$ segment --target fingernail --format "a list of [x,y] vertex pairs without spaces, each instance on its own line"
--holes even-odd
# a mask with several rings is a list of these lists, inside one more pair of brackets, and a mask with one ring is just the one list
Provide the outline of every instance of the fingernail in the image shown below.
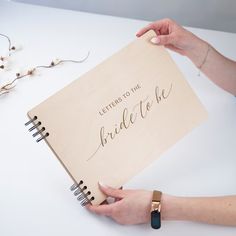
[[98,182],[101,187],[108,188],[108,186],[102,182],[100,181]]
[[160,39],[158,37],[154,37],[150,40],[151,42],[151,43],[155,44],[159,44],[160,43]]

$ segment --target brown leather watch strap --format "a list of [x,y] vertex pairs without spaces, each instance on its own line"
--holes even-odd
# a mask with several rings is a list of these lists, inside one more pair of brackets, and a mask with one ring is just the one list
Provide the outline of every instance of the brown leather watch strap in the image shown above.
[[161,199],[162,192],[155,190],[153,192],[153,197],[152,201],[159,201],[160,203]]
[[154,189],[153,194],[151,208],[151,224],[152,228],[157,229],[159,229],[161,226],[161,200],[162,192],[155,190]]
[[161,201],[162,192],[155,190],[153,192],[152,202],[152,206],[151,211],[158,210],[160,213]]

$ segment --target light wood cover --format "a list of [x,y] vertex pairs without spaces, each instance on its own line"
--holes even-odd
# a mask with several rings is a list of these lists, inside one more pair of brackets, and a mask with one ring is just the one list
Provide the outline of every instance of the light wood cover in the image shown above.
[[207,117],[207,113],[201,104],[164,47],[150,44],[150,39],[154,33],[150,32],[137,39],[121,50],[34,108],[27,114],[31,119],[36,115],[49,134],[46,141],[75,182],[82,180],[91,192],[95,199],[92,203],[96,205],[101,203],[105,198],[98,188],[98,180],[116,188],[120,187],[146,167],[165,151],[190,131]]

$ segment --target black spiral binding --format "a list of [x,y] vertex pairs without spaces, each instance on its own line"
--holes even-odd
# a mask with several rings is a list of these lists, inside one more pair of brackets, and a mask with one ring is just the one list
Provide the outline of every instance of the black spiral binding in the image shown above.
[[27,123],[26,121],[25,126],[27,126],[31,124],[33,124],[33,125],[30,129],[29,127],[29,132],[31,132],[37,128],[37,131],[31,136],[35,137],[39,135],[41,136],[35,141],[38,142],[39,142],[49,136],[49,133],[48,132],[44,134],[45,129],[46,131],[45,127],[41,127],[42,124],[39,120],[37,123],[37,116],[34,116],[32,120],[31,118]]
[[77,184],[78,183],[73,184],[70,188],[71,191],[74,191],[74,195],[77,196],[77,200],[81,202],[79,203],[83,206],[87,205],[89,203],[95,199],[94,196],[90,197],[91,193],[92,192],[88,191],[86,193],[87,186],[83,186],[83,182],[82,180]]
[[[78,183],[73,184],[70,188],[71,191],[74,191],[74,195],[77,196],[77,200],[81,202],[79,203],[83,206],[87,205],[89,203],[95,199],[94,196],[91,196],[91,192],[89,191],[86,192],[87,186],[83,185],[83,181],[82,180],[77,184]],[[37,131],[31,136],[35,137],[39,135],[41,136],[35,141],[38,142],[39,142],[49,136],[49,134],[48,132],[44,134],[44,131],[47,129],[44,127],[39,128],[42,124],[39,120],[37,123],[37,116],[34,116],[32,120],[31,118],[27,123],[26,121],[25,126],[27,126],[31,124],[33,124],[33,126],[29,128],[29,132],[31,132],[37,128]]]

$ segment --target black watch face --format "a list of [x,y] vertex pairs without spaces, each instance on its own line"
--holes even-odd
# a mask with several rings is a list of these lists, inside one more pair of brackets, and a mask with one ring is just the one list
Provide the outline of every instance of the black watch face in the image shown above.
[[159,211],[152,211],[151,214],[151,224],[152,228],[157,229],[159,229],[161,226],[161,215]]

